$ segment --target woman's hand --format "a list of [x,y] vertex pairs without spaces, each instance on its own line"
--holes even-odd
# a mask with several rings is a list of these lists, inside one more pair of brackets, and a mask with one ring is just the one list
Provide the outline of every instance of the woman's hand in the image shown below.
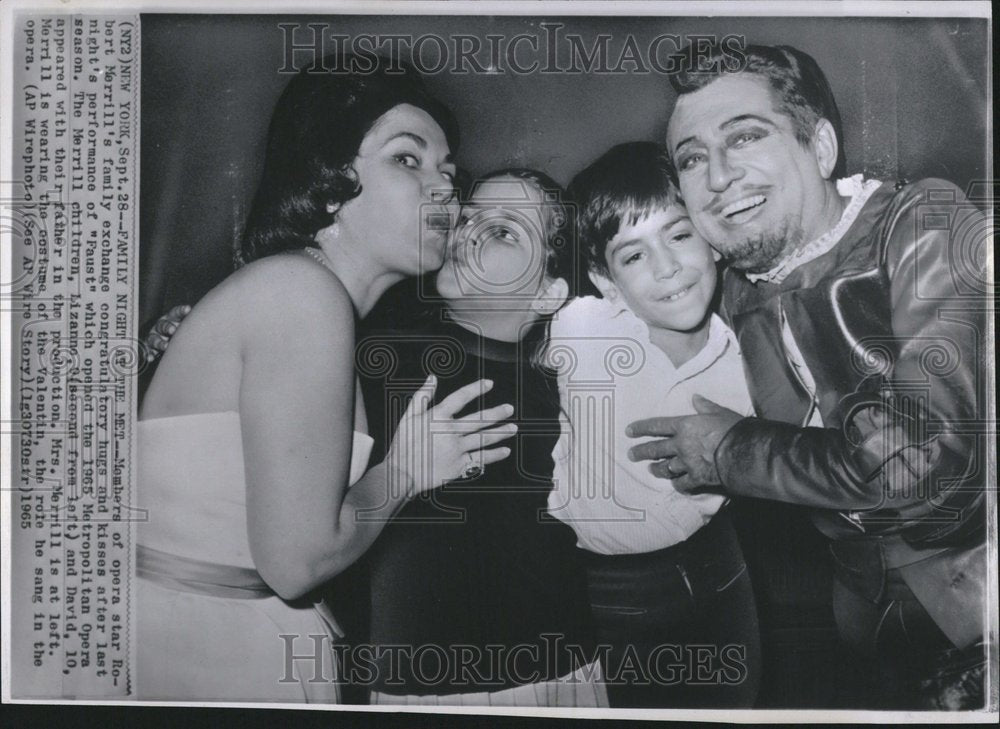
[[511,453],[508,447],[489,447],[514,435],[517,431],[516,424],[495,425],[513,414],[513,405],[506,404],[476,412],[457,419],[453,416],[474,399],[493,388],[492,380],[480,380],[460,388],[433,407],[429,407],[437,386],[436,376],[431,375],[416,393],[401,419],[386,459],[391,490],[400,489],[411,496],[433,489],[445,483],[462,477],[471,464],[482,466],[502,460]]

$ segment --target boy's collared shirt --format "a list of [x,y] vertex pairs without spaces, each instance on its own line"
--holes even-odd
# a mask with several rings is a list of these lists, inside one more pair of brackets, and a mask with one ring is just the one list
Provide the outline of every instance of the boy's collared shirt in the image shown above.
[[683,494],[674,489],[670,480],[653,476],[647,462],[631,462],[627,450],[643,440],[625,436],[626,425],[642,418],[695,414],[691,398],[697,393],[742,414],[753,414],[736,338],[719,316],[711,315],[708,340],[700,352],[680,367],[674,367],[667,355],[650,341],[648,326],[621,303],[585,296],[568,304],[552,322],[548,361],[558,372],[563,431],[553,452],[555,484],[548,501],[548,512],[575,529],[580,547],[601,554],[641,553],[658,550],[685,540],[711,519],[727,498],[717,493]]

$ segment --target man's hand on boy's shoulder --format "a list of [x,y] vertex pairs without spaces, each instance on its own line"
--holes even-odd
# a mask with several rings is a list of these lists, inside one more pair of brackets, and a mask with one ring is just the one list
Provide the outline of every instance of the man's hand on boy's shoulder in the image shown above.
[[158,319],[145,338],[144,343],[147,363],[151,363],[159,359],[167,349],[170,340],[183,320],[191,311],[192,307],[188,305],[177,305]]
[[678,491],[691,492],[703,487],[718,487],[722,485],[715,461],[715,452],[729,430],[745,416],[695,394],[693,403],[698,415],[650,418],[631,423],[625,433],[630,437],[660,437],[655,440],[633,446],[628,453],[631,461],[653,460],[649,470],[657,477],[669,479]]

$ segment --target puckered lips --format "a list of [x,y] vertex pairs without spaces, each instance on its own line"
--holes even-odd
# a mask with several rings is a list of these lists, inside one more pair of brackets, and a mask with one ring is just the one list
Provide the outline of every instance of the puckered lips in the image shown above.
[[427,210],[424,215],[424,225],[426,230],[438,232],[449,232],[452,226],[452,218],[448,210],[443,208]]
[[423,237],[424,242],[439,248],[443,256],[447,247],[452,224],[451,217],[446,209],[438,209],[425,212],[423,219]]

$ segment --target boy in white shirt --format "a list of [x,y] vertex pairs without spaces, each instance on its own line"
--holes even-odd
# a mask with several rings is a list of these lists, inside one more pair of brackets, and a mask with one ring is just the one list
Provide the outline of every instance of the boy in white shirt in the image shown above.
[[735,335],[711,309],[716,290],[718,256],[694,229],[673,182],[675,176],[664,149],[648,142],[616,145],[572,180],[569,194],[577,206],[578,242],[590,278],[602,296],[577,298],[552,320],[548,360],[557,371],[565,429],[553,453],[555,487],[549,498],[549,513],[573,527],[588,566],[589,594],[612,707],[751,707],[759,687],[760,644],[752,587],[735,532],[724,508],[726,497],[716,493],[683,494],[648,471],[648,464],[629,461],[628,449],[637,442],[625,435],[627,423],[651,416],[694,414],[692,398],[701,394],[730,409],[753,413]]

